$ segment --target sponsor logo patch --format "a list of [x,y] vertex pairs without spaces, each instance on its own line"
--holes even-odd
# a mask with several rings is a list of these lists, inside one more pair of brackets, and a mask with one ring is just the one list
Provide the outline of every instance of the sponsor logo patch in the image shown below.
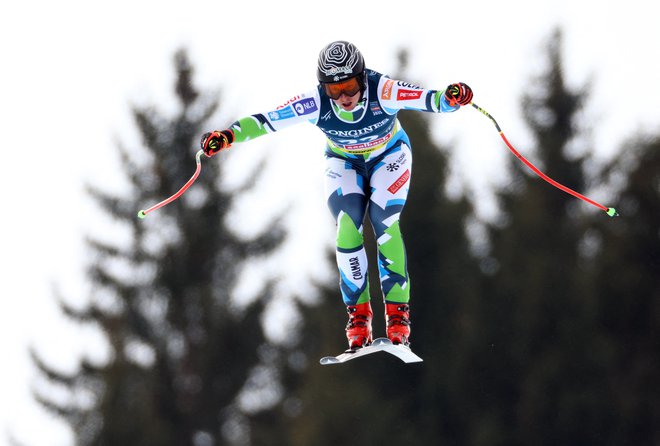
[[372,112],[375,116],[383,113],[378,102],[376,101],[370,103],[370,108]]
[[400,190],[408,181],[410,177],[410,171],[407,169],[389,188],[388,186],[388,191],[393,194],[394,194]]
[[389,100],[391,97],[392,90],[394,82],[393,80],[387,80],[384,85],[381,96],[382,99]]
[[294,115],[293,109],[289,106],[288,107],[274,111],[268,113],[268,118],[272,121],[276,121],[293,117]]
[[420,89],[422,88],[418,86],[410,83],[400,81],[396,83],[398,84],[397,85],[405,88],[416,89]]
[[421,90],[417,90],[399,89],[397,93],[397,100],[412,100],[419,99],[421,96],[423,91]]
[[361,143],[351,144],[344,144],[340,149],[356,154],[367,153],[372,151],[386,143],[392,136],[392,132],[390,132],[383,137],[370,141]]
[[293,97],[283,104],[279,106],[278,106],[276,110],[278,110],[287,106],[293,102],[298,100],[302,97],[298,95]]
[[361,280],[363,277],[360,264],[359,259],[358,257],[353,257],[349,259],[349,263],[353,279],[356,280]]
[[314,112],[318,110],[317,104],[313,98],[307,98],[293,103],[293,107],[295,111],[298,116],[309,114]]
[[392,172],[398,170],[400,166],[399,165],[398,163],[388,163],[390,164],[386,165],[386,170],[390,172]]

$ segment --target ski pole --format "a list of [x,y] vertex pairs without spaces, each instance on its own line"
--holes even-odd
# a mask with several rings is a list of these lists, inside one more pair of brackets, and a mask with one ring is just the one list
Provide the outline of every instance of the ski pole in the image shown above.
[[549,177],[537,168],[516,150],[508,140],[501,129],[495,118],[482,108],[471,101],[470,105],[487,117],[493,122],[500,136],[512,153],[522,162],[540,177],[552,185],[567,193],[588,203],[606,212],[609,217],[614,217],[619,215],[615,208],[611,207],[607,207],[561,184]]
[[196,154],[196,168],[195,172],[192,177],[188,180],[180,190],[170,197],[156,204],[145,210],[140,210],[137,215],[141,219],[145,218],[147,214],[164,206],[170,203],[180,197],[195,181],[199,175],[201,170],[201,157],[204,153],[204,150],[199,150]]

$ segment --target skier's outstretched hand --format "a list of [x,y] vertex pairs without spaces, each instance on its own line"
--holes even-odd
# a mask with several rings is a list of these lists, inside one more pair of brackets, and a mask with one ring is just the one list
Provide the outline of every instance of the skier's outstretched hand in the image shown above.
[[210,157],[222,150],[230,147],[234,139],[233,131],[229,130],[224,130],[220,131],[217,130],[205,133],[202,137],[200,144],[202,149],[207,156]]
[[462,82],[458,82],[460,83],[455,83],[448,86],[445,91],[445,96],[449,105],[453,107],[457,105],[465,106],[470,104],[473,97],[473,93],[471,88],[466,84]]

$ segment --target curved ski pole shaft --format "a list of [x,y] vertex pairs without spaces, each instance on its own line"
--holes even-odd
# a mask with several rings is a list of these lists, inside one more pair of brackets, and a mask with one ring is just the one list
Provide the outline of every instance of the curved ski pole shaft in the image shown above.
[[598,208],[607,213],[607,216],[614,217],[619,215],[615,209],[611,207],[607,207],[561,184],[549,177],[541,171],[516,150],[506,137],[494,117],[485,110],[473,102],[470,103],[473,107],[491,120],[495,126],[500,136],[512,153],[522,162],[541,178],[557,188]]
[[140,210],[137,215],[141,219],[145,218],[147,214],[160,208],[170,203],[180,197],[195,181],[199,175],[201,170],[201,157],[204,153],[203,150],[199,150],[196,154],[196,168],[195,172],[191,178],[182,186],[180,190],[170,197],[156,204],[145,210]]

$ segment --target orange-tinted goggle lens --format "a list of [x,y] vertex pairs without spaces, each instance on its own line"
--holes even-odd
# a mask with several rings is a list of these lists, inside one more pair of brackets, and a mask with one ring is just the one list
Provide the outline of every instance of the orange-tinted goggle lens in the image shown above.
[[342,82],[330,83],[324,84],[326,94],[332,99],[339,99],[343,93],[348,96],[352,96],[360,91],[360,84],[357,77],[354,77]]

